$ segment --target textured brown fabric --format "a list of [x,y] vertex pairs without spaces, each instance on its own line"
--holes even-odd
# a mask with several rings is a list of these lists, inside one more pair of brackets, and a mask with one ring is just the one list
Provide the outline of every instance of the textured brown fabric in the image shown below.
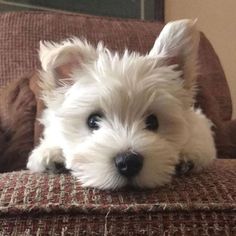
[[215,138],[217,146],[218,154],[219,158],[231,158],[236,157],[236,120],[232,120],[234,121],[230,121],[218,124],[214,129],[214,130],[216,134]]
[[171,185],[151,190],[142,190],[124,189],[117,191],[105,191],[83,188],[79,184],[71,175],[30,174],[28,171],[14,172],[0,175],[0,226],[0,235],[12,235],[13,231],[18,233],[14,235],[236,235],[236,160],[217,160],[213,166],[201,174],[192,174],[188,176],[174,179]]
[[231,97],[229,91],[227,84],[224,72],[220,63],[219,59],[212,46],[208,40],[205,35],[201,34],[201,39],[199,49],[199,56],[198,60],[199,64],[199,72],[198,80],[199,90],[199,95],[197,98],[198,101],[205,114],[213,120],[230,120],[232,113],[232,108]]
[[27,158],[29,153],[33,147],[34,127],[36,108],[36,101],[33,92],[30,90],[29,85],[30,77],[25,77],[15,81],[5,88],[0,89],[0,172],[6,171],[19,170],[25,168]]

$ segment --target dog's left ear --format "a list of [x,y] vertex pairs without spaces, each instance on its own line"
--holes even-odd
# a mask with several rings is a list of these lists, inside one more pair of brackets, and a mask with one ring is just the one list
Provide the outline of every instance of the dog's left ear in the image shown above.
[[183,72],[183,78],[184,80],[183,84],[184,88],[193,91],[195,83],[197,72],[197,65],[198,47],[200,35],[196,27],[196,21],[189,20],[181,20],[168,23],[163,29],[159,36],[156,40],[154,45],[149,54],[151,57],[155,57],[166,58],[166,65],[174,64],[178,64],[178,66]]
[[52,89],[61,85],[71,83],[71,75],[75,69],[81,69],[83,66],[91,61],[96,59],[97,55],[96,49],[91,45],[84,41],[75,38],[73,39],[64,41],[60,44],[49,42],[40,42],[40,46],[39,55],[43,72],[45,72],[47,76],[46,81],[41,81],[45,84]]

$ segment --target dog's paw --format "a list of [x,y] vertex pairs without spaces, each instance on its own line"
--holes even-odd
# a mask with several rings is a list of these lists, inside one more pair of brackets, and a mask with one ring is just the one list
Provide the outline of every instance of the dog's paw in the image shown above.
[[68,173],[69,171],[70,170],[66,169],[65,164],[64,162],[52,162],[48,167],[47,165],[46,171],[50,173],[58,174],[63,173]]
[[175,169],[175,173],[177,176],[181,176],[189,173],[194,167],[194,163],[191,161],[186,161],[182,160],[176,165]]
[[59,148],[44,148],[40,146],[33,150],[28,160],[27,167],[30,170],[34,172],[49,172],[58,173],[63,172],[66,170],[64,166],[64,158],[62,154],[62,150]]
[[177,174],[183,172],[181,173],[194,172],[199,172],[203,170],[211,164],[215,158],[215,154],[213,153],[207,153],[201,152],[203,153],[198,152],[200,153],[185,153],[180,155],[180,161],[176,168],[176,172]]

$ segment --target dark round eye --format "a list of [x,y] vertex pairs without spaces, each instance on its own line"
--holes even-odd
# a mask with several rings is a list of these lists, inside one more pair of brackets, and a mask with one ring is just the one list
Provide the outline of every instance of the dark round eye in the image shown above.
[[93,113],[95,114],[92,114],[88,117],[87,122],[88,127],[92,130],[98,130],[100,128],[99,125],[99,121],[101,120],[102,116],[102,115],[98,113]]
[[153,114],[152,114],[148,116],[147,117],[145,121],[146,125],[146,129],[150,130],[151,131],[156,131],[158,129],[158,125],[159,126],[157,117]]

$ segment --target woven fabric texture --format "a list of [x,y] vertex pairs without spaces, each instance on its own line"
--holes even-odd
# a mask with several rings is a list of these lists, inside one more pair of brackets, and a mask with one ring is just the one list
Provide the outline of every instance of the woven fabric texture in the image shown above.
[[171,185],[151,190],[144,190],[124,189],[117,191],[105,191],[82,188],[76,180],[70,175],[31,174],[27,171],[6,173],[0,175],[0,229],[0,235],[18,235],[236,235],[236,162],[232,160],[217,160],[214,165],[204,172],[174,179]]

